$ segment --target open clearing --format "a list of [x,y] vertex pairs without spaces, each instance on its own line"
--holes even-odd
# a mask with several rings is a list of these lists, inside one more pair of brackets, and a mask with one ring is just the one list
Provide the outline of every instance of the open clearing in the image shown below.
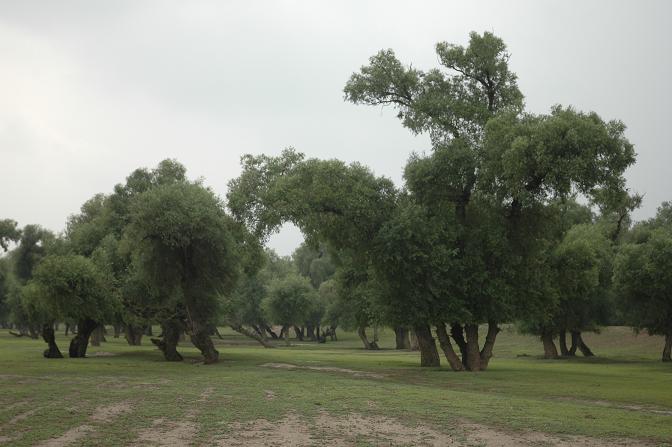
[[[310,445],[545,446],[672,446],[672,366],[658,361],[661,340],[643,335],[636,337],[626,328],[609,328],[599,335],[588,335],[587,341],[599,358],[549,361],[540,359],[541,343],[506,329],[500,336],[489,371],[475,374],[455,373],[446,368],[419,368],[418,353],[385,349],[375,352],[361,350],[355,335],[339,333],[340,341],[321,344],[301,343],[291,347],[262,348],[251,341],[224,331],[224,340],[215,340],[223,360],[215,365],[201,365],[196,350],[189,345],[181,347],[184,363],[167,363],[153,346],[130,347],[121,339],[108,338],[99,348],[90,346],[89,359],[43,359],[41,353],[45,346],[42,341],[14,337],[0,330],[0,446],[151,446],[218,445],[223,446]],[[382,348],[393,347],[393,331],[383,331]],[[61,347],[67,346],[65,336],[58,334]]]

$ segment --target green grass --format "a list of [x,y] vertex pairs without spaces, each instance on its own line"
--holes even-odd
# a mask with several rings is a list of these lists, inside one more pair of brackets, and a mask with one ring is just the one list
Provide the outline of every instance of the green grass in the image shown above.
[[[339,334],[340,341],[318,345],[307,342],[268,350],[229,332],[223,340],[216,340],[222,361],[214,365],[201,365],[197,351],[189,345],[180,348],[186,362],[167,364],[153,346],[129,347],[123,339],[109,338],[100,348],[90,347],[90,355],[100,351],[116,355],[94,356],[84,359],[42,359],[43,341],[11,337],[6,330],[0,331],[0,439],[13,446],[31,445],[63,434],[69,429],[85,424],[94,427],[89,435],[77,441],[75,445],[121,445],[135,442],[139,433],[158,419],[179,421],[190,418],[198,422],[193,444],[206,445],[231,430],[231,423],[261,419],[278,420],[293,412],[308,423],[322,411],[335,416],[355,413],[391,417],[410,425],[419,424],[453,434],[465,420],[507,431],[531,430],[560,435],[640,439],[663,445],[672,439],[672,365],[659,362],[660,339],[643,335],[636,337],[626,328],[610,328],[599,334],[585,337],[598,358],[548,361],[538,357],[542,347],[537,340],[505,329],[499,337],[489,371],[478,373],[455,373],[446,368],[419,368],[418,353],[392,351],[393,332],[383,331],[380,352],[363,351],[354,334]],[[342,372],[279,369],[260,366],[269,362],[308,366],[330,366],[377,373],[383,378],[358,377]],[[128,402],[133,409],[107,421],[89,420],[96,407],[119,402]],[[58,341],[62,351],[67,351],[67,339],[59,333]],[[16,421],[15,417],[34,410],[29,416]],[[210,388],[208,399],[198,397]],[[265,398],[270,391],[274,399]]]

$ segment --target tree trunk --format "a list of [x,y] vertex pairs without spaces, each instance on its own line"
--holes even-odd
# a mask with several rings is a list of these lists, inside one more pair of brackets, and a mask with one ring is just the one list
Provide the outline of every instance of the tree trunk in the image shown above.
[[298,341],[303,341],[304,338],[302,329],[295,325],[294,326],[295,335]]
[[281,328],[280,338],[284,339],[286,346],[290,346],[289,333],[289,327],[290,326],[286,325]]
[[462,326],[458,323],[451,324],[451,336],[457,345],[460,351],[462,358],[462,362],[465,368],[467,367],[467,357],[468,359],[467,345],[466,341],[464,337],[464,330]]
[[563,356],[571,356],[570,351],[567,346],[566,335],[566,331],[562,329],[559,333],[559,340],[560,354]]
[[216,363],[219,358],[219,353],[215,348],[207,328],[201,326],[197,324],[192,330],[191,339],[193,345],[200,350],[204,358],[204,363],[209,364]]
[[257,341],[266,348],[274,348],[275,346],[267,342],[265,338],[256,331],[251,331],[241,325],[229,325],[233,330],[243,335],[253,339]]
[[336,332],[337,326],[331,326],[330,329],[330,335],[331,341],[337,341],[337,336]]
[[417,325],[413,327],[418,341],[421,358],[421,367],[436,367],[440,366],[440,360],[435,341],[432,335],[429,325]]
[[577,332],[578,336],[577,337],[578,344],[578,348],[585,357],[590,357],[594,356],[594,354],[582,339],[581,332]]
[[668,333],[665,337],[665,343],[662,355],[662,361],[665,362],[672,362],[672,333]]
[[151,340],[163,353],[166,361],[182,361],[183,357],[177,352],[177,347],[180,336],[185,332],[182,324],[179,320],[171,319],[163,322],[162,327],[163,337],[162,339],[152,338]]
[[445,323],[439,323],[436,328],[437,337],[439,341],[442,350],[445,356],[451,367],[455,371],[463,371],[464,367],[460,359],[457,355],[453,347],[449,337],[447,333]]
[[70,329],[70,325],[69,323],[65,323],[65,336],[68,336]]
[[[316,340],[315,330],[315,326],[311,324],[307,324],[306,327],[306,337],[313,341]],[[319,339],[319,331],[318,329],[317,336]]]
[[64,358],[58,347],[55,340],[55,332],[51,324],[44,324],[42,328],[42,336],[44,340],[48,345],[48,349],[45,350],[43,354],[45,358]]
[[481,370],[486,370],[489,364],[490,359],[492,358],[494,346],[497,335],[501,330],[495,321],[491,320],[488,323],[488,330],[486,336],[486,340],[482,349],[480,352],[480,366]]
[[478,324],[466,324],[465,326],[467,359],[467,368],[469,371],[476,372],[481,370],[481,364],[478,329]]
[[578,348],[579,342],[579,333],[575,331],[571,331],[571,345],[569,349],[569,356],[575,356]]
[[113,332],[114,330],[113,337],[115,338],[119,338],[120,335],[122,330],[122,326],[119,324],[114,324],[113,327]]
[[78,325],[78,330],[76,336],[72,338],[69,348],[69,356],[72,358],[81,358],[85,357],[89,341],[90,335],[99,324],[93,320],[86,318],[88,319],[79,320]]
[[[130,325],[126,325],[124,333],[125,337],[129,346],[137,346],[141,345],[141,341],[143,336],[144,331],[142,327]],[[163,335],[165,339],[165,328]]]
[[277,334],[273,331],[271,327],[264,323],[265,324],[260,325],[260,326],[262,330],[267,332],[271,337],[272,339],[276,340],[279,338]]
[[375,350],[379,349],[379,348],[375,341],[371,342],[368,339],[366,332],[366,327],[362,325],[358,328],[357,332],[364,346],[364,349],[371,350]]
[[413,328],[409,329],[410,346],[410,350],[413,351],[419,351],[419,345],[417,336]]
[[551,332],[546,332],[542,334],[541,339],[543,344],[544,350],[544,358],[549,359],[555,359],[559,358],[557,349],[553,340],[553,336]]
[[400,326],[394,327],[395,337],[395,349],[400,350],[405,350],[410,349],[410,345],[409,332],[408,328]]
[[102,325],[98,325],[94,330],[92,333],[91,339],[90,341],[92,346],[94,346],[99,347],[103,338],[103,327]]

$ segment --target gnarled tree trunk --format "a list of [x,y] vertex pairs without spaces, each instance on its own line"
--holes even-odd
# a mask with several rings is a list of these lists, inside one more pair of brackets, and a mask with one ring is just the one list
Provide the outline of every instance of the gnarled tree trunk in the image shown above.
[[204,363],[209,364],[216,363],[219,358],[219,353],[215,348],[210,335],[210,331],[205,327],[199,324],[194,324],[192,329],[191,340],[193,345],[200,350],[204,358]]
[[72,358],[81,358],[85,357],[89,341],[90,335],[99,324],[95,321],[87,318],[78,321],[77,328],[78,329],[77,333],[70,342],[69,351],[69,356]]
[[413,327],[417,337],[421,358],[421,367],[436,367],[440,366],[440,360],[435,341],[432,335],[429,325],[417,325]]
[[403,350],[410,349],[410,343],[409,332],[408,328],[399,326],[394,328],[395,336],[395,349],[399,350]]
[[542,341],[544,349],[544,358],[549,359],[555,359],[559,358],[557,349],[553,340],[553,334],[550,332],[544,332],[541,336]]
[[44,340],[48,345],[48,349],[45,350],[43,354],[45,358],[64,358],[58,347],[55,340],[55,332],[51,324],[44,324],[42,328],[42,336]]
[[444,323],[439,323],[436,327],[436,331],[440,346],[445,356],[451,367],[455,371],[464,371],[464,366],[455,351],[446,330],[446,327]]
[[162,339],[154,338],[151,339],[152,343],[154,344],[163,352],[165,360],[170,361],[182,361],[183,358],[176,349],[181,335],[185,332],[182,324],[179,320],[171,319],[163,322],[162,327],[163,337]]

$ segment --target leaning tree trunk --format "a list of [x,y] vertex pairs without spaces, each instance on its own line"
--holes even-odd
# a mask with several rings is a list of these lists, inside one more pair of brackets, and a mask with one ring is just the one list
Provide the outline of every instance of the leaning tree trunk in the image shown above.
[[665,337],[665,343],[662,355],[662,361],[665,362],[672,362],[672,333],[668,333]]
[[215,348],[210,335],[210,331],[205,327],[197,323],[193,325],[191,337],[192,344],[201,351],[204,358],[204,363],[209,364],[216,363],[219,359],[219,353]]
[[71,341],[69,348],[69,356],[72,358],[81,358],[85,357],[89,341],[90,335],[98,325],[96,321],[87,318],[78,321],[77,327],[78,329],[76,336]]
[[580,331],[576,331],[577,336],[576,337],[578,348],[585,357],[591,357],[595,355],[585,343],[582,338],[581,332]]
[[275,346],[267,342],[265,338],[261,335],[259,331],[251,331],[241,325],[235,324],[231,324],[230,327],[235,331],[243,335],[253,339],[257,341],[266,348],[274,348]]
[[64,358],[58,347],[55,340],[55,332],[51,324],[44,324],[42,328],[42,336],[44,340],[48,345],[48,349],[45,350],[43,354],[45,358]]
[[152,343],[154,344],[163,352],[165,360],[170,361],[182,361],[183,358],[176,349],[181,335],[185,332],[182,324],[179,320],[171,319],[163,322],[162,327],[163,337],[162,339],[154,338],[151,339]]
[[360,325],[358,328],[357,332],[364,346],[364,349],[371,350],[375,350],[379,349],[379,348],[375,341],[371,342],[368,339],[366,332],[366,328],[364,325]]
[[400,326],[394,327],[395,337],[395,349],[400,350],[405,350],[410,349],[409,329],[405,327]]
[[501,330],[495,321],[491,320],[488,323],[488,330],[486,336],[486,340],[480,352],[480,366],[481,370],[487,369],[490,359],[492,358],[494,346],[496,339],[497,335]]
[[437,337],[439,341],[442,350],[445,356],[451,367],[455,371],[464,371],[464,366],[455,351],[446,330],[446,327],[444,323],[439,323],[436,328]]
[[542,341],[544,349],[544,358],[549,359],[555,359],[559,358],[557,349],[553,340],[553,334],[550,332],[544,332],[541,336]]
[[467,369],[467,360],[468,358],[467,345],[466,341],[464,337],[464,329],[461,324],[457,323],[453,323],[451,326],[451,336],[459,348],[462,359],[463,366]]
[[129,324],[125,326],[124,335],[127,342],[129,346],[140,346],[143,335],[144,330],[142,327]]
[[574,355],[570,353],[570,351],[567,346],[566,334],[566,330],[561,330],[559,333],[559,340],[560,354],[563,356],[571,356]]
[[415,325],[414,330],[418,341],[421,358],[421,367],[436,367],[440,366],[440,360],[435,341],[432,335],[429,325]]

